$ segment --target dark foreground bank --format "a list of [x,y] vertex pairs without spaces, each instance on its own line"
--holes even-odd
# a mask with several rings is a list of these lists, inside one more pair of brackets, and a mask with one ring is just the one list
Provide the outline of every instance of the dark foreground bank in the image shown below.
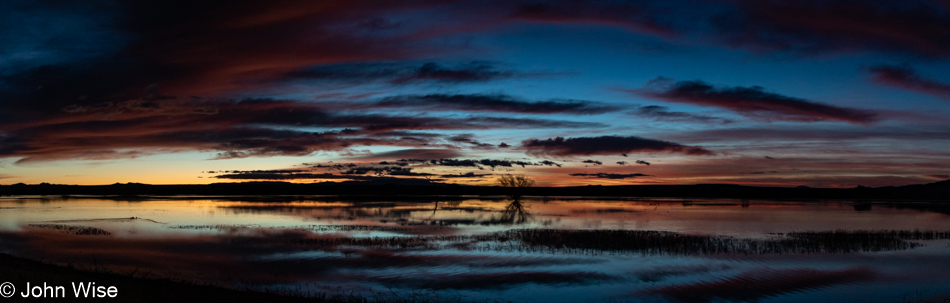
[[[0,253],[0,282],[10,282],[17,288],[12,298],[0,298],[0,301],[33,302],[53,301],[58,302],[86,301],[93,302],[337,302],[318,299],[309,299],[258,292],[233,290],[211,286],[196,285],[166,280],[139,278],[109,273],[101,273],[85,271],[27,260]],[[91,298],[75,299],[71,283],[94,282],[96,286],[114,286],[119,294],[114,298]],[[32,286],[47,284],[65,286],[65,297],[51,298],[54,294],[48,293],[46,299],[24,298],[20,296],[27,282]],[[140,276],[146,273],[136,273]]]

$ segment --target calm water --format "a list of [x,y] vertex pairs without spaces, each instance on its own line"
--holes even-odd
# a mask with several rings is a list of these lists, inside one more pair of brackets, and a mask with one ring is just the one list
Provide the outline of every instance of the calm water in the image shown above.
[[565,199],[444,198],[358,199],[339,197],[152,198],[133,201],[106,198],[0,197],[0,252],[55,263],[150,277],[164,277],[241,288],[275,289],[297,294],[360,296],[375,300],[417,298],[471,301],[554,302],[592,301],[697,302],[722,301],[802,302],[828,301],[900,302],[950,298],[950,215],[938,212],[845,202],[806,203],[769,201],[652,199],[626,200]]

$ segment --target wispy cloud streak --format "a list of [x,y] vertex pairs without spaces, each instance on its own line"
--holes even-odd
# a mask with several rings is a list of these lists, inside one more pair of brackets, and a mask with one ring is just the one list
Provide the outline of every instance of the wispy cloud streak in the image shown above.
[[852,123],[867,124],[878,120],[876,114],[870,111],[841,107],[765,91],[763,87],[757,86],[745,87],[739,86],[731,87],[727,86],[717,87],[701,81],[676,81],[670,78],[658,77],[639,89],[628,89],[622,90],[638,96],[665,101],[723,108],[731,110],[739,114],[761,121],[794,121],[799,122],[840,121]]
[[875,82],[886,85],[931,95],[946,100],[950,100],[950,83],[946,83],[931,79],[924,78],[917,74],[916,70],[908,66],[878,65],[867,69]]

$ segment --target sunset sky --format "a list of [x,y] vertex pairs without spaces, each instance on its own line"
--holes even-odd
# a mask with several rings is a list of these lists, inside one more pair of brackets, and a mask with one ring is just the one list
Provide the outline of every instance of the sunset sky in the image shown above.
[[310,182],[411,178],[462,184],[488,184],[501,174],[524,174],[544,186],[586,185],[731,183],[757,185],[836,187],[904,185],[946,180],[950,167],[950,1],[739,1],[494,1],[231,1],[226,4],[197,1],[89,1],[5,1],[0,4],[0,179],[0,184],[26,183],[85,184],[125,183],[192,184],[264,180]]

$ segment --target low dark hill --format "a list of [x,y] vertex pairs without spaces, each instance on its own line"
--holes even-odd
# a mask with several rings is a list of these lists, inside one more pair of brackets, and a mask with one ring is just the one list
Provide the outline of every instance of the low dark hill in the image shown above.
[[469,186],[422,182],[402,183],[371,183],[355,182],[302,184],[275,182],[220,183],[205,185],[153,185],[133,183],[93,186],[39,184],[31,185],[20,184],[0,186],[0,195],[98,195],[121,196],[152,195],[465,195],[488,196],[511,195],[542,196],[646,197],[736,198],[741,199],[857,199],[880,200],[933,200],[950,202],[950,180],[927,184],[876,188],[863,187],[849,188],[763,187],[722,184],[599,186],[508,188],[481,186]]

